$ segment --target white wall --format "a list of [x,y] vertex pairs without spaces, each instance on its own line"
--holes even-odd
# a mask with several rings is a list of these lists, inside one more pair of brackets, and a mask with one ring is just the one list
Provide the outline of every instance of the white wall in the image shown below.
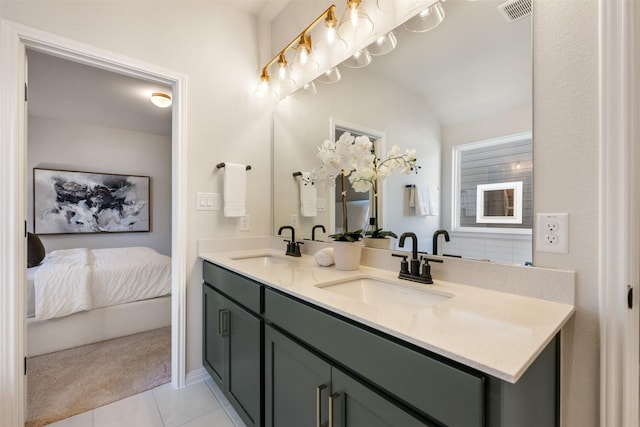
[[[44,1],[2,1],[1,17],[186,74],[187,78],[187,94],[188,244],[187,264],[189,273],[187,292],[187,372],[201,368],[201,263],[197,257],[197,239],[238,235],[237,219],[225,219],[220,212],[195,211],[195,193],[199,191],[222,192],[221,174],[215,169],[215,164],[222,161],[251,164],[253,168],[248,177],[248,212],[251,216],[251,230],[241,235],[263,235],[271,233],[270,146],[270,111],[255,103],[252,93],[259,76],[257,23],[256,18],[233,7],[231,1],[203,2],[195,1],[165,2],[147,1],[143,2],[77,1],[54,2]],[[157,22],[167,23],[160,27]]]
[[599,241],[598,237],[599,217],[598,213],[599,101],[598,2],[594,0],[537,0],[534,4],[533,26],[534,30],[534,103],[534,212],[569,212],[569,254],[550,254],[534,251],[534,264],[543,267],[554,267],[576,271],[576,302],[577,312],[562,332],[562,425],[567,427],[580,426],[597,426],[599,422],[599,345],[598,306],[599,300],[598,263]]
[[149,176],[151,180],[151,232],[102,234],[66,235],[40,235],[47,251],[77,247],[100,248],[109,247],[148,246],[163,254],[171,255],[171,137],[150,134],[41,117],[30,116],[28,122],[27,167],[28,173],[28,229],[33,231],[33,176],[31,172],[34,167],[69,170]]

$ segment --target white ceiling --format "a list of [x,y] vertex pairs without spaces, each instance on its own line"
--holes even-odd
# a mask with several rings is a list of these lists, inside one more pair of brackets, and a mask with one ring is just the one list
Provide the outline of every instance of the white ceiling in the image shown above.
[[443,3],[446,18],[438,27],[426,33],[411,33],[401,27],[396,30],[398,47],[386,56],[374,58],[368,69],[398,83],[413,92],[422,95],[441,125],[466,122],[484,116],[531,103],[532,87],[531,21],[529,17],[508,24],[496,8],[505,0],[482,0],[476,1],[450,0]]
[[141,132],[171,136],[171,108],[161,109],[154,106],[149,99],[152,92],[162,92],[171,94],[170,88],[163,87],[157,84],[63,59],[31,50],[28,53],[28,109],[29,115],[65,120],[71,120],[88,124],[125,129]]

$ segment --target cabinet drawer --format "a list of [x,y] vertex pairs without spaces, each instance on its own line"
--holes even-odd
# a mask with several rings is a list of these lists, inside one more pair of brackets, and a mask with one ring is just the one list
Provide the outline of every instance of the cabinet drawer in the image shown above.
[[207,261],[203,261],[203,278],[205,282],[231,299],[244,306],[255,313],[261,313],[263,287],[259,284],[230,271],[215,265]]
[[469,373],[373,333],[295,299],[267,289],[265,293],[265,319],[280,327],[374,384],[438,421],[450,426],[479,427],[484,424],[485,392],[483,375]]

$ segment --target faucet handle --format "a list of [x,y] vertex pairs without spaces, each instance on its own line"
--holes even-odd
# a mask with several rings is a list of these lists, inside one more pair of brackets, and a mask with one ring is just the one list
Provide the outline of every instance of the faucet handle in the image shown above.
[[394,254],[392,253],[393,258],[394,257],[398,257],[402,258],[400,265],[401,268],[400,271],[401,274],[409,274],[409,271],[407,259],[407,255]]
[[304,244],[304,242],[296,242],[292,245],[294,245],[294,255],[292,256],[299,257],[301,256],[300,247],[301,244]]

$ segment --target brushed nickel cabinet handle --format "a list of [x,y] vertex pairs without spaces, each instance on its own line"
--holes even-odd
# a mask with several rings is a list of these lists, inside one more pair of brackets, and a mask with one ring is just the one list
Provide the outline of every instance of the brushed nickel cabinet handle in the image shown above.
[[225,337],[229,335],[230,323],[230,316],[229,318],[230,313],[228,309],[225,309],[220,311],[222,315],[222,331],[221,336]]
[[337,392],[332,394],[329,397],[329,422],[328,426],[330,427],[334,427],[334,401],[338,398],[340,397],[340,393]]
[[316,387],[316,427],[323,427],[322,420],[322,411],[321,404],[322,392],[327,388],[327,384],[322,384]]
[[223,333],[222,323],[223,324],[222,316],[223,318],[222,314],[224,310],[220,309],[219,311],[218,309],[218,333],[220,336],[224,336]]

